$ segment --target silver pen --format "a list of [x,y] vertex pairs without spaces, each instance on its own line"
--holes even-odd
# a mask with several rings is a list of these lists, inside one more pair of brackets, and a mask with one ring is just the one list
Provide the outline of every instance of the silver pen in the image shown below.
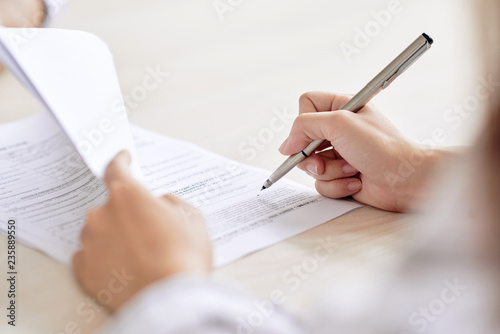
[[[420,36],[385,68],[346,104],[340,109],[356,112],[366,105],[370,100],[382,90],[386,88],[402,73],[430,48],[433,42],[432,38],[425,33]],[[261,190],[269,188],[285,175],[298,164],[317,150],[318,148],[325,140],[315,140],[300,152],[287,158],[265,182]]]

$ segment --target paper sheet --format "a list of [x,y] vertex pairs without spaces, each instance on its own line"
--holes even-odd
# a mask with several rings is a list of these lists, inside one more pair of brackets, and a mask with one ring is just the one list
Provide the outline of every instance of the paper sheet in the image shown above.
[[[328,199],[317,195],[313,190],[285,180],[263,192],[258,191],[269,172],[247,166],[211,153],[191,144],[159,135],[133,125],[132,131],[142,172],[147,183],[156,194],[174,193],[198,208],[204,213],[214,250],[214,265],[219,266],[229,263],[245,255],[295,235],[359,207],[351,202]],[[40,250],[68,265],[72,255],[79,247],[79,233],[88,210],[101,204],[106,200],[106,189],[102,182],[92,174],[53,117],[45,111],[29,118],[0,126],[0,227],[4,233],[7,219],[15,218],[18,223],[18,239]]]
[[133,173],[136,177],[140,178],[139,168],[125,109],[111,53],[105,43],[96,36],[86,32],[57,29],[42,29],[0,28],[0,60],[40,101],[45,108],[51,112],[94,174],[102,176],[105,168],[112,157],[125,148],[131,152]]

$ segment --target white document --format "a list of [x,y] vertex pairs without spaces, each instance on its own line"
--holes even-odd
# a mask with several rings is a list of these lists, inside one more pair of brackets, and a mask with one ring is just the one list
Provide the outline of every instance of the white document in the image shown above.
[[200,209],[205,214],[214,252],[214,265],[219,266],[330,220],[359,206],[350,202],[330,200],[317,195],[312,190],[284,180],[264,192],[260,192],[260,186],[269,173],[221,157],[184,142],[164,137],[138,127],[129,126],[111,55],[106,45],[96,36],[84,32],[52,29],[31,29],[28,37],[24,29],[0,28],[0,60],[40,101],[48,111],[26,119],[0,126],[0,230],[5,232],[7,219],[17,219],[18,239],[69,265],[72,255],[79,247],[79,234],[89,210],[103,204],[107,197],[107,190],[101,179],[108,163],[120,150],[127,149],[132,153],[134,174],[156,194],[173,193]]
[[[205,216],[214,251],[214,266],[220,266],[321,224],[360,206],[347,201],[328,199],[320,196],[310,189],[283,179],[270,189],[260,192],[260,186],[269,173],[216,155],[191,144],[162,136],[141,128],[133,126],[132,131],[144,180],[156,194],[173,193],[200,209]],[[105,202],[107,194],[105,185],[89,170],[72,144],[50,113],[43,112],[24,120],[0,125],[0,229],[5,233],[6,221],[13,218],[17,220],[18,239],[46,253],[62,263],[69,264],[73,253],[79,248],[79,233],[84,223],[85,215],[88,210]]]
[[127,116],[111,54],[106,44],[96,36],[86,32],[57,29],[44,29],[0,28],[0,60],[40,101],[45,108],[51,112],[94,174],[101,177],[110,159],[123,149],[128,149],[132,156],[132,166],[134,175],[140,178],[138,165],[132,138],[128,124]]

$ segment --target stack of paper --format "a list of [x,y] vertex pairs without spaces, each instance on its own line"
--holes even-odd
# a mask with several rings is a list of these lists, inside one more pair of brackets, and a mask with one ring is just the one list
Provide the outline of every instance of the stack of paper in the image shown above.
[[79,247],[79,233],[88,210],[105,203],[107,192],[101,178],[108,163],[121,149],[128,149],[133,155],[134,172],[155,194],[174,193],[202,211],[205,215],[213,246],[215,266],[219,266],[330,220],[360,206],[346,201],[327,199],[316,194],[313,190],[286,180],[263,192],[258,188],[270,173],[216,155],[191,144],[162,136],[136,126],[129,126],[111,55],[105,44],[95,36],[83,32],[52,29],[40,29],[26,38],[20,29],[0,29],[0,60],[40,101],[47,111],[23,120],[0,125],[0,230],[5,233],[7,220],[16,218],[19,230],[18,239],[64,263],[69,263],[72,255]]

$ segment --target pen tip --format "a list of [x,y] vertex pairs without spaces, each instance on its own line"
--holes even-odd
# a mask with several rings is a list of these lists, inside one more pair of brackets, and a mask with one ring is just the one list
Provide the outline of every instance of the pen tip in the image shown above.
[[266,187],[264,185],[261,189],[261,191],[266,189]]

